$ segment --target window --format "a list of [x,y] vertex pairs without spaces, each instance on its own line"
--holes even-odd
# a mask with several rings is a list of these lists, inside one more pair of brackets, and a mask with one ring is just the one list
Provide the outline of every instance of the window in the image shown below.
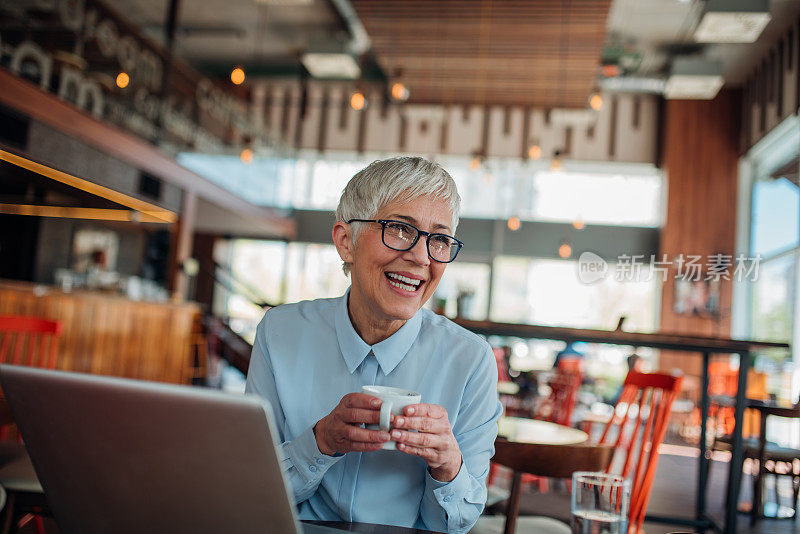
[[[263,301],[273,304],[282,302],[284,270],[287,246],[284,242],[238,239],[224,244],[217,250],[217,257],[224,256],[217,274],[218,278],[227,286],[224,291],[224,312],[230,319],[231,328],[250,342],[254,340],[256,327],[264,312],[258,302]],[[226,273],[225,265],[230,265],[230,273]]]
[[286,302],[296,302],[302,300],[342,296],[348,287],[350,279],[343,273],[341,260],[334,246],[330,245],[299,243],[290,243],[287,250]]
[[482,320],[487,319],[489,293],[490,265],[486,263],[475,263],[463,262],[457,259],[452,263],[448,264],[444,274],[433,296],[428,302],[428,306],[434,309],[444,304],[445,314],[451,317],[458,315],[467,319]]
[[753,338],[779,342],[792,342],[795,296],[797,273],[797,255],[794,251],[769,260],[762,265],[757,279],[753,284],[752,299],[752,314],[751,318],[752,334]]
[[800,188],[785,178],[766,178],[756,181],[753,187],[752,206],[752,242],[751,249],[753,254],[759,254],[765,258],[775,254],[798,246],[800,242]]
[[626,330],[652,333],[656,327],[656,310],[661,281],[657,277],[647,280],[650,274],[646,266],[642,267],[641,275],[638,280],[616,280],[611,264],[608,277],[591,284],[582,283],[577,274],[577,262],[564,260],[538,260],[526,258],[502,256],[495,260],[494,284],[492,290],[491,320],[501,322],[517,322],[581,328],[614,329],[620,316],[626,316]]

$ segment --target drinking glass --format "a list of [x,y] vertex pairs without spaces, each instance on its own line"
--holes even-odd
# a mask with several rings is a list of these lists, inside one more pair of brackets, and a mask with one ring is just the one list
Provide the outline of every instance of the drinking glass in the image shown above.
[[574,472],[572,480],[571,522],[573,534],[627,534],[630,497],[630,483],[621,476],[603,473],[589,472]]

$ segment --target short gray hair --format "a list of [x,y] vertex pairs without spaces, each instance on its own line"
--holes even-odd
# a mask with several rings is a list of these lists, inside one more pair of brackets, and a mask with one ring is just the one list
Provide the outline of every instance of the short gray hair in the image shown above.
[[[375,161],[354,175],[344,188],[335,212],[336,220],[344,222],[353,219],[372,219],[385,206],[395,201],[411,201],[423,196],[428,196],[448,202],[452,213],[451,231],[454,235],[459,219],[460,199],[455,182],[448,172],[437,163],[418,157],[405,156]],[[354,243],[361,230],[357,226],[351,233]],[[349,274],[349,264],[343,263],[344,274]]]

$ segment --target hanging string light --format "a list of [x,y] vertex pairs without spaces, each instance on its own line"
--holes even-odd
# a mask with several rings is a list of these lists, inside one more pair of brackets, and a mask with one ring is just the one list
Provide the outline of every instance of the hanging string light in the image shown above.
[[362,92],[357,90],[352,93],[350,99],[350,105],[354,110],[359,111],[364,110],[367,104],[366,98]]
[[409,98],[410,94],[409,90],[405,86],[405,85],[399,82],[397,82],[392,85],[391,91],[391,95],[394,100],[399,101],[405,101]]
[[130,79],[128,74],[123,71],[118,74],[116,78],[116,84],[119,88],[124,89],[129,85]]
[[241,85],[245,80],[245,74],[244,70],[240,67],[235,67],[230,74],[230,78],[232,82],[236,85]]

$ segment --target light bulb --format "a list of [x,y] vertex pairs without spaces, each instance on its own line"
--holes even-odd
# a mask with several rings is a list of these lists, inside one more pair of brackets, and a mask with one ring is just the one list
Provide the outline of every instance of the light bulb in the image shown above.
[[129,84],[130,80],[129,75],[125,72],[120,72],[116,78],[116,85],[122,89],[126,88]]
[[353,109],[359,111],[364,109],[366,105],[366,99],[363,93],[356,91],[351,95],[350,100],[350,104]]
[[243,69],[239,67],[237,67],[232,70],[230,77],[231,81],[236,85],[241,85],[245,80],[245,73]]

